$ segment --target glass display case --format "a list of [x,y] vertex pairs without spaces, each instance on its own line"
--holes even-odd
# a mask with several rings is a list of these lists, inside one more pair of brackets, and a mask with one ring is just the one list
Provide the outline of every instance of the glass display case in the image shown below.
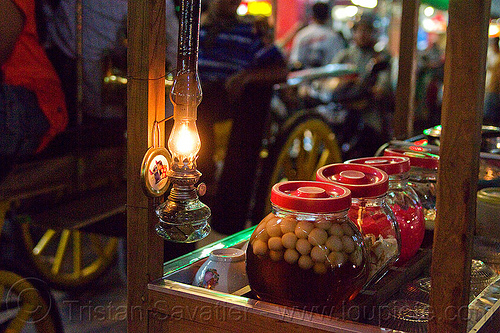
[[[259,332],[268,331],[266,327],[270,320],[282,330],[292,325],[306,331],[316,329],[327,332],[361,331],[366,332],[383,332],[389,329],[407,332],[427,332],[427,325],[429,317],[429,293],[430,289],[429,266],[431,255],[431,249],[420,249],[416,256],[403,266],[391,268],[385,277],[350,301],[345,303],[333,313],[330,308],[319,306],[307,312],[301,306],[284,306],[259,300],[248,285],[230,294],[192,285],[195,275],[212,251],[227,248],[245,249],[252,234],[256,227],[254,226],[208,245],[168,262],[163,267],[165,276],[149,284],[148,288],[153,296],[152,306],[158,313],[158,325],[167,325],[169,329],[190,325],[197,328],[217,327],[222,328],[233,325],[239,325],[245,329]],[[486,332],[500,305],[500,279],[498,267],[474,259],[471,275],[471,287],[468,324],[468,332]]]

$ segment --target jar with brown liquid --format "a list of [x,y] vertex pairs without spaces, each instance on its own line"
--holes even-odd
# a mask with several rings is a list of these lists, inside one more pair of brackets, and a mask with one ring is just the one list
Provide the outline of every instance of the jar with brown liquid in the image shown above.
[[259,299],[289,306],[329,306],[334,309],[346,301],[355,297],[368,279],[367,252],[360,232],[346,215],[351,204],[351,194],[347,188],[325,183],[309,181],[290,181],[276,184],[272,189],[271,198],[273,209],[257,226],[250,238],[247,253],[247,273],[250,287]]

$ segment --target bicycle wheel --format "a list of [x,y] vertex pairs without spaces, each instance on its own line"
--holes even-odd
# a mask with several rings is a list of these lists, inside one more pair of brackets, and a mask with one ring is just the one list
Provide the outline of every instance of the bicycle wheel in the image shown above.
[[261,156],[266,158],[262,171],[254,207],[253,221],[258,221],[267,212],[271,209],[269,198],[272,186],[280,181],[293,180],[314,180],[316,171],[320,167],[331,163],[342,162],[342,155],[335,135],[329,126],[319,114],[303,111],[290,118],[285,124],[277,138],[276,142],[268,152],[261,152]]
[[113,262],[117,253],[118,238],[75,230],[65,229],[61,231],[46,229],[27,223],[22,223],[20,227],[22,240],[28,256],[38,272],[56,288],[64,290],[74,288],[84,287],[102,275]]
[[56,303],[50,292],[48,286],[44,281],[25,273],[20,273],[18,268],[16,268],[11,264],[2,263],[0,266],[0,332],[16,333],[34,328],[36,332],[43,333],[63,333],[63,327]]

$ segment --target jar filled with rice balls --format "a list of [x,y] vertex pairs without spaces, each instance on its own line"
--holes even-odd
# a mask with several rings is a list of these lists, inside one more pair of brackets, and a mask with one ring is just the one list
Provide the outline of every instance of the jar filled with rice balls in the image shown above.
[[247,250],[247,273],[250,287],[259,299],[289,306],[331,306],[333,310],[356,295],[368,280],[368,254],[360,232],[346,215],[351,204],[351,193],[347,188],[331,184],[311,181],[288,181],[274,185],[271,192],[272,212],[259,223],[250,238]]

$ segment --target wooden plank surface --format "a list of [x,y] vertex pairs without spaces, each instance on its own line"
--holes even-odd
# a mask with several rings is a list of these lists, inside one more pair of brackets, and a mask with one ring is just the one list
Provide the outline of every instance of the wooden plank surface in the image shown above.
[[41,161],[35,161],[16,165],[2,183],[0,187],[0,200],[11,200],[24,199],[39,195],[40,193],[44,193],[65,189],[70,190],[73,186],[72,180],[68,175],[72,174],[71,170],[76,170],[76,155],[68,155],[52,159]]
[[191,326],[193,332],[231,332],[235,333],[250,332],[325,333],[327,332],[348,333],[356,332],[371,333],[388,332],[382,328],[340,319],[327,315],[305,311],[298,308],[287,307],[261,301],[234,296],[222,293],[217,293],[197,287],[193,290],[181,291],[175,289],[175,281],[167,292],[154,289],[149,290],[149,310],[156,313],[156,323],[153,327],[161,327],[161,330],[150,330],[150,332],[184,332],[179,327]]
[[[166,34],[165,29],[165,0],[131,0],[128,4],[128,74],[129,78],[127,86],[127,206],[127,305],[130,313],[133,308],[146,309],[147,301],[147,284],[154,279],[160,277],[162,273],[163,253],[163,240],[156,235],[155,229],[154,201],[146,197],[141,188],[140,171],[143,157],[148,148],[152,145],[151,130],[155,119],[162,120],[164,116],[165,98],[165,83],[164,79],[165,69]],[[144,333],[148,331],[148,318],[139,319],[128,316],[127,331],[133,333]]]
[[[84,191],[105,187],[122,182],[124,177],[123,170],[125,163],[125,147],[118,146],[105,148],[92,148],[76,152],[68,151],[65,155],[35,160],[16,164],[13,169],[0,185],[0,200],[23,200],[58,191],[66,194],[70,198],[78,195]],[[81,179],[78,185],[77,179]]]
[[467,327],[467,308],[470,284],[471,253],[478,175],[482,112],[484,93],[485,67],[490,0],[465,1],[449,0],[449,19],[447,38],[442,115],[442,128],[437,191],[437,214],[431,270],[432,288],[430,297],[431,313],[429,333],[442,333],[465,332]]
[[416,76],[416,49],[419,11],[420,1],[402,1],[402,11],[399,54],[399,65],[397,86],[395,100],[395,110],[393,122],[394,134],[397,139],[406,139],[413,136],[413,130]]
[[[106,188],[97,190],[87,193],[83,196],[48,209],[36,214],[31,214],[31,223],[56,230],[69,229],[79,229],[90,226],[96,223],[104,222],[115,217],[125,213],[125,208],[126,196],[125,185],[115,188]],[[121,227],[125,228],[125,222]]]
[[149,314],[150,332],[192,332],[215,333],[230,333],[231,331],[219,326],[213,326],[205,324],[194,322],[193,321],[180,318],[170,317],[165,314],[151,311]]

